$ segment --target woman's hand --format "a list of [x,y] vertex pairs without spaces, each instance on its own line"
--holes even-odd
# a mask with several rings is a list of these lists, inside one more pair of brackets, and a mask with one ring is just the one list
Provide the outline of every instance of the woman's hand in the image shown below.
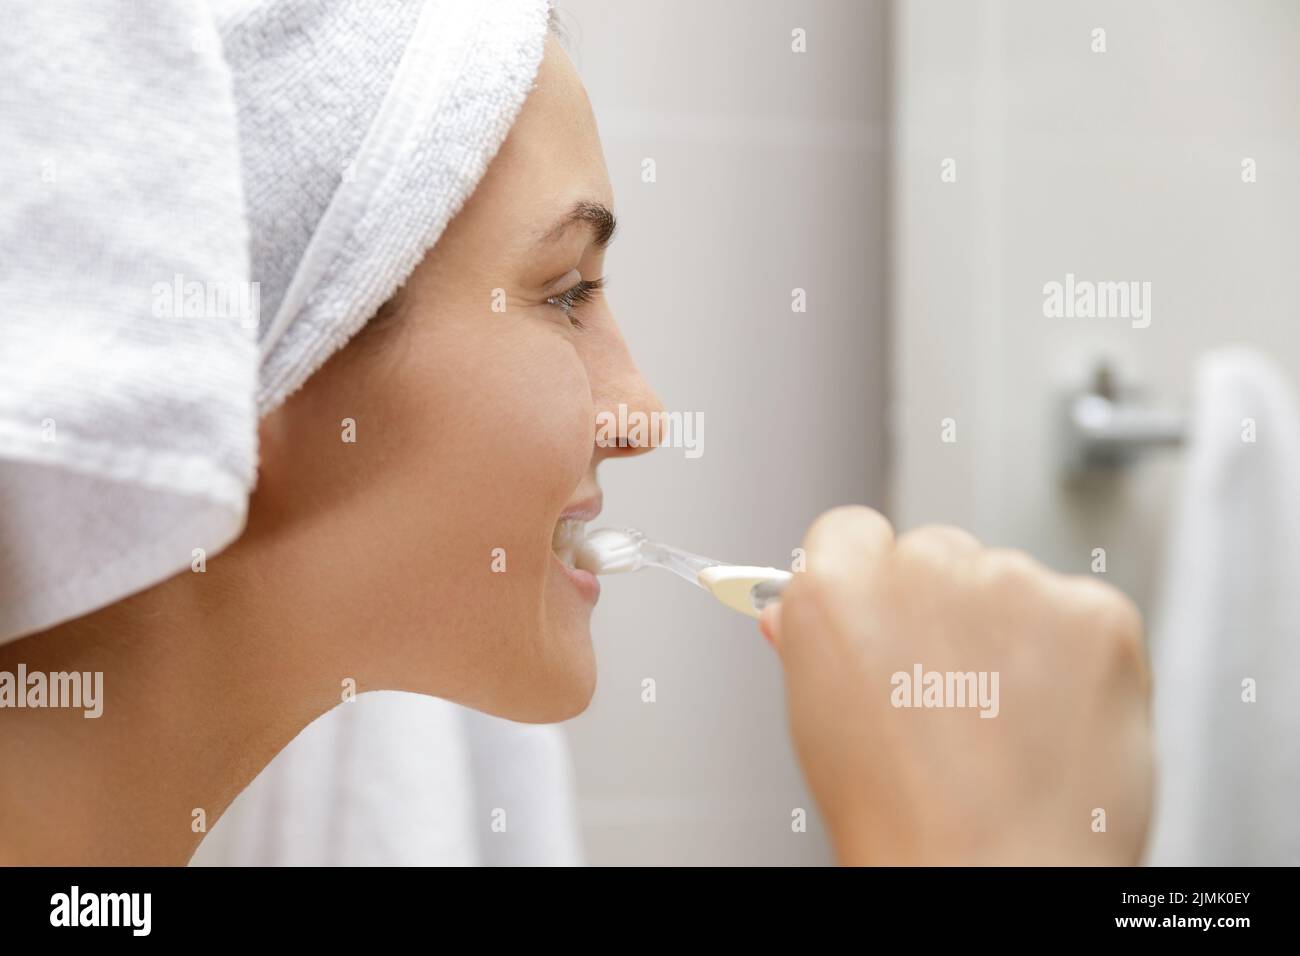
[[886,520],[870,508],[844,507],[822,514],[804,538],[806,566],[761,620],[762,631],[777,649],[785,670],[792,735],[803,768],[843,864],[1136,864],[1142,851],[1150,810],[1153,770],[1148,678],[1140,616],[1127,597],[1092,578],[1057,576],[1018,552],[986,549],[960,529],[933,526],[897,538]]

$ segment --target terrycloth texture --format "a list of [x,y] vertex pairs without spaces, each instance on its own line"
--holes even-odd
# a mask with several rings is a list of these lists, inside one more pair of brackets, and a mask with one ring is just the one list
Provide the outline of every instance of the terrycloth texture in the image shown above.
[[220,549],[240,531],[256,464],[256,341],[238,317],[186,317],[186,305],[167,291],[199,279],[214,288],[248,289],[247,235],[239,173],[234,100],[213,22],[201,5],[105,0],[91,5],[53,0],[8,10],[0,37],[0,449],[0,643],[113,602],[191,565],[193,548]]
[[260,345],[264,356],[258,400],[263,415],[278,405],[365,323],[405,279],[471,193],[510,128],[534,80],[543,51],[549,9],[546,0],[453,1],[449,0],[272,0],[251,5],[245,0],[214,0],[234,78],[252,237],[253,275],[262,282],[264,322]]
[[54,0],[20,6],[0,33],[0,115],[5,123],[0,162],[0,243],[5,250],[0,293],[0,643],[89,612],[191,567],[198,548],[211,557],[240,534],[256,473],[256,424],[350,338],[406,278],[477,184],[531,89],[545,44],[547,0],[269,0],[211,0],[211,4],[150,5],[114,0],[88,5]]
[[582,861],[569,752],[561,727],[519,724],[485,715],[436,698],[396,692],[363,693],[352,704],[341,704],[306,728],[239,796],[198,848],[191,865],[577,865]]
[[[1154,633],[1154,697],[1159,769],[1157,805],[1147,862],[1156,865],[1300,865],[1300,618],[1300,429],[1293,393],[1272,361],[1246,349],[1232,349],[1208,355],[1198,369],[1193,439],[1185,465],[1184,485],[1168,553],[1162,599]],[[1255,441],[1242,441],[1247,419],[1254,422]],[[1254,681],[1255,702],[1244,701],[1246,680]]]

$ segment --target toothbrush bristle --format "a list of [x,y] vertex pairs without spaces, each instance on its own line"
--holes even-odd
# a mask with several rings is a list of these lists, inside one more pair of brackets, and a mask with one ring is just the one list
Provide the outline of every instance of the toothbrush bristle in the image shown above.
[[645,535],[634,529],[601,528],[591,531],[578,549],[575,559],[576,567],[598,574],[609,574],[636,570],[640,565],[641,545]]

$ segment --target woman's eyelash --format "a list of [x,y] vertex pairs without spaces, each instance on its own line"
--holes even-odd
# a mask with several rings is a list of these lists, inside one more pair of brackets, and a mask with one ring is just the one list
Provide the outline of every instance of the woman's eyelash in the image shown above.
[[574,309],[579,305],[590,301],[595,297],[594,293],[602,288],[606,281],[605,276],[592,280],[582,280],[563,292],[546,299],[547,303],[557,306],[563,310],[574,327],[582,328],[583,324],[574,313]]

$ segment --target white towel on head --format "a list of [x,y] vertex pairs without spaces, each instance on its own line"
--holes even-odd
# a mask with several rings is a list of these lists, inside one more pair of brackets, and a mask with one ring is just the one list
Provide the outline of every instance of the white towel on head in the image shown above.
[[320,0],[213,0],[234,77],[252,241],[252,275],[263,284],[262,372],[258,400],[263,415],[278,405],[362,326],[402,283],[468,197],[509,130],[533,82],[543,52],[549,9],[548,0],[353,0],[347,4]]
[[[545,46],[548,0],[210,0],[210,5],[150,6],[115,0],[90,6],[55,0],[21,7],[0,34],[0,110],[7,124],[0,159],[0,238],[6,258],[0,289],[0,642],[43,629],[105,606],[190,567],[198,548],[211,557],[241,533],[255,476],[257,424],[354,335],[408,275],[473,191],[530,91]],[[260,323],[232,309],[213,308],[220,294],[260,308]]]
[[185,317],[185,305],[166,294],[177,285],[202,280],[211,288],[248,288],[247,243],[233,97],[214,23],[204,6],[188,4],[143,5],[127,0],[85,4],[54,0],[9,10],[0,37],[0,183],[0,575],[0,642],[38,631],[120,599],[188,567],[194,547],[214,550],[241,530],[256,464],[256,341],[236,318]]

